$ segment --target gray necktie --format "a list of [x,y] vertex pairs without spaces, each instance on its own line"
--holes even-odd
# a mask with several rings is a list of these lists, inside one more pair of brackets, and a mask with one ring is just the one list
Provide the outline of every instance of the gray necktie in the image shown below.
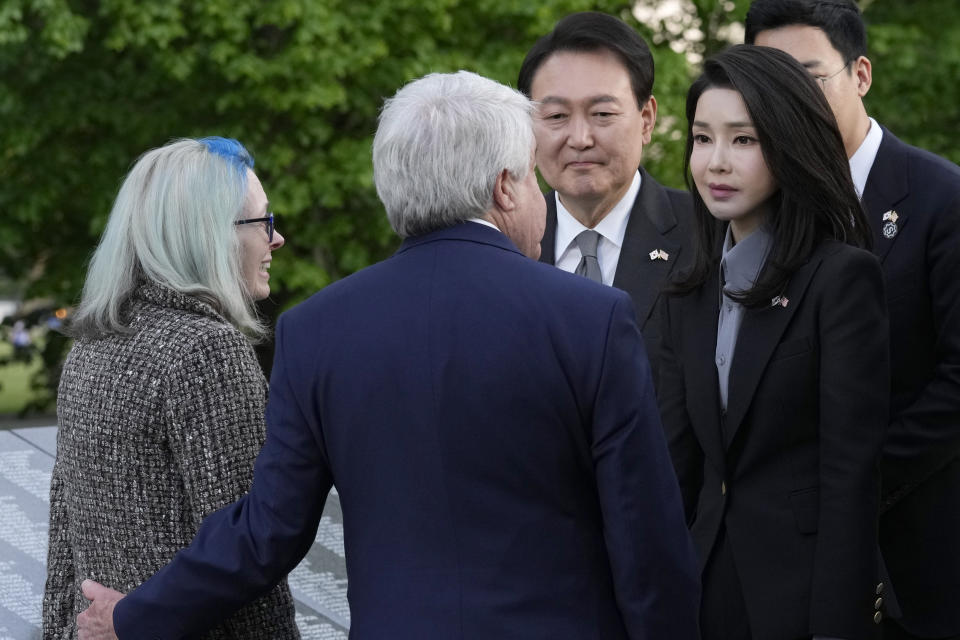
[[598,283],[602,283],[602,274],[597,257],[597,249],[600,236],[598,232],[591,230],[585,230],[576,236],[575,240],[580,250],[582,257],[575,271],[576,274],[584,276]]

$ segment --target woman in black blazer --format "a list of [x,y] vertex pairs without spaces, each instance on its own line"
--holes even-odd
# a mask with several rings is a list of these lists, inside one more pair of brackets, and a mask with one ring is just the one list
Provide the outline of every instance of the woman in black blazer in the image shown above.
[[688,135],[685,168],[696,211],[699,244],[694,263],[665,304],[660,397],[661,408],[693,538],[700,557],[703,585],[701,625],[705,640],[832,638],[854,640],[875,637],[879,618],[877,528],[879,484],[878,460],[887,420],[889,377],[887,321],[880,265],[869,251],[869,228],[856,195],[834,117],[817,80],[788,55],[766,47],[736,46],[706,61],[687,98]]

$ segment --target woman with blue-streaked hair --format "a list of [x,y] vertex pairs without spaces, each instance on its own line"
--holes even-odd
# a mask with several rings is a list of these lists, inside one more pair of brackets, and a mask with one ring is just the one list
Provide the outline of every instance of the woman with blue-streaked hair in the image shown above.
[[[267,334],[253,303],[268,296],[271,253],[283,245],[249,152],[236,140],[213,137],[179,140],[144,154],[130,171],[120,189],[102,237],[90,263],[81,300],[67,331],[76,339],[63,367],[57,402],[58,424],[57,456],[51,483],[48,570],[43,606],[43,638],[77,638],[75,617],[88,606],[79,586],[88,577],[123,592],[133,589],[188,545],[205,516],[242,496],[251,485],[254,459],[263,443],[266,383],[251,344]],[[258,639],[298,638],[292,598],[285,582],[208,633],[205,638]]]

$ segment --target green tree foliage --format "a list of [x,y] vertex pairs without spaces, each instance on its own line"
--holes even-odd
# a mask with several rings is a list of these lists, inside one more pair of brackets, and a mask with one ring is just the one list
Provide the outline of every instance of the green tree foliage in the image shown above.
[[[0,9],[0,123],[0,273],[27,284],[26,296],[50,296],[64,305],[77,300],[87,260],[101,232],[122,177],[139,154],[177,137],[216,134],[240,138],[255,155],[259,173],[288,242],[274,263],[272,314],[331,282],[390,254],[397,245],[373,188],[370,148],[381,103],[407,81],[427,73],[469,69],[513,85],[525,51],[563,15],[585,9],[602,10],[631,20],[629,3],[618,0],[394,0],[390,2],[330,0],[167,0],[143,3],[134,0],[6,0]],[[682,61],[665,48],[667,76],[671,93],[686,82]],[[61,353],[44,356],[53,363]],[[61,341],[48,341],[62,352]]]
[[[427,73],[468,69],[513,85],[525,51],[561,17],[576,10],[601,10],[627,19],[651,43],[657,67],[658,126],[652,143],[644,150],[644,164],[663,184],[683,187],[684,96],[699,59],[740,39],[748,0],[681,0],[677,2],[605,0],[276,0],[4,0],[0,7],[0,274],[23,286],[26,298],[49,297],[56,305],[73,303],[79,293],[87,260],[101,232],[121,179],[139,153],[178,137],[219,134],[239,138],[255,153],[258,171],[288,243],[274,261],[270,316],[329,283],[390,254],[397,247],[373,188],[370,147],[381,102],[408,81]],[[960,160],[960,152],[952,142],[960,105],[954,79],[960,76],[960,39],[953,0],[865,3],[876,82],[867,99],[871,113],[906,140]],[[48,339],[43,355],[48,371],[41,380],[49,398],[66,342]]]
[[905,142],[930,150],[960,164],[960,149],[956,136],[960,128],[960,48],[960,14],[956,0],[909,0],[898,2],[887,0],[865,0],[861,3],[868,26],[869,56],[873,65],[873,84],[865,100],[869,113]]

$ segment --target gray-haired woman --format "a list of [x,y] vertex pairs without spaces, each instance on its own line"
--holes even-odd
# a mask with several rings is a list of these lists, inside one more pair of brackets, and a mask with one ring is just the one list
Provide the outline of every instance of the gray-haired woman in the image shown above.
[[[254,302],[269,295],[269,270],[272,252],[283,245],[248,151],[236,140],[215,137],[177,141],[144,154],[126,177],[90,265],[81,301],[68,331],[76,340],[63,368],[57,404],[59,426],[56,461],[52,477],[48,571],[43,607],[43,638],[76,638],[75,618],[87,605],[79,586],[86,577],[126,593],[167,563],[191,539],[205,516],[245,494],[251,484],[254,459],[263,443],[266,384],[250,343],[267,334],[255,311]],[[255,639],[298,638],[292,599],[285,582],[208,633],[206,638]]]

